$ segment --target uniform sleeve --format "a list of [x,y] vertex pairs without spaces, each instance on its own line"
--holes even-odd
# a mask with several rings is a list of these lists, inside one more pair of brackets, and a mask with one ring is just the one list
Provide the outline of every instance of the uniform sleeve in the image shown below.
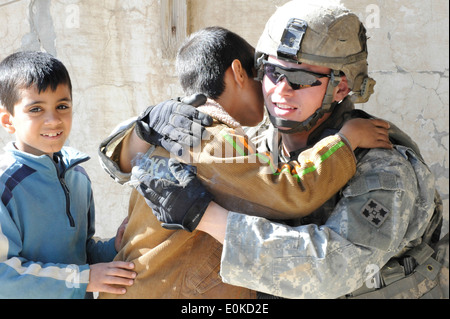
[[367,283],[374,269],[380,269],[392,257],[398,254],[408,245],[421,237],[431,217],[434,207],[434,180],[426,166],[415,159],[413,165],[397,152],[384,150],[371,150],[366,160],[358,165],[357,173],[344,191],[344,195],[324,226],[310,225],[292,227],[272,222],[262,218],[230,213],[222,258],[221,273],[224,282],[288,298],[337,298],[353,291]]
[[100,163],[104,170],[118,183],[123,184],[129,181],[131,174],[122,172],[119,166],[119,156],[121,148],[121,143],[124,138],[134,130],[136,118],[132,118],[120,124],[116,127],[110,135],[100,144],[98,152]]
[[286,163],[278,163],[278,154],[256,152],[256,148],[244,133],[227,127],[214,135],[214,139],[205,144],[198,159],[198,176],[216,192],[220,192],[218,196],[214,193],[218,203],[228,209],[226,201],[220,203],[220,193],[230,194],[261,207],[268,207],[268,211],[263,209],[258,211],[259,216],[274,219],[289,219],[305,216],[317,209],[347,183],[356,171],[356,161],[352,150],[343,138],[338,135],[328,137],[320,141],[312,148],[301,153],[296,160]]
[[85,297],[87,284],[89,279],[89,266],[85,265],[79,266],[75,265],[43,263],[27,260],[21,257],[20,254],[22,247],[21,235],[18,228],[11,218],[9,213],[2,202],[0,205],[0,299],[10,298],[17,299],[49,298],[52,299],[60,298],[75,299],[82,299]]

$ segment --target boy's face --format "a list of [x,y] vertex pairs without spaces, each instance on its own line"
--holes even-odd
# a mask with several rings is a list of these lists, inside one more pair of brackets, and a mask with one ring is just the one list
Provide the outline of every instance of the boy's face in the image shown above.
[[17,149],[37,156],[46,155],[50,155],[61,150],[71,130],[72,120],[72,104],[71,93],[67,85],[61,84],[54,91],[49,87],[44,91],[39,94],[35,86],[21,90],[21,100],[14,107],[14,115],[9,115],[9,126],[5,126],[5,120],[2,115],[2,125],[11,133],[15,133],[16,137],[15,145]]

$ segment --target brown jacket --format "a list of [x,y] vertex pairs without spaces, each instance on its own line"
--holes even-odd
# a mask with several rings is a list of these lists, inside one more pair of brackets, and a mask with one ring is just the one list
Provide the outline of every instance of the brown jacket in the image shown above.
[[[313,211],[345,185],[355,172],[356,165],[353,152],[339,135],[329,137],[321,141],[311,149],[302,153],[297,160],[278,168],[270,153],[258,153],[255,146],[247,139],[242,128],[217,104],[210,102],[201,109],[215,118],[214,126],[207,128],[211,138],[203,142],[200,148],[192,150],[188,158],[181,159],[196,166],[198,176],[214,196],[214,200],[226,209],[250,213],[274,219],[287,219],[305,216]],[[219,275],[222,246],[212,237],[202,232],[173,231],[162,228],[143,198],[134,189],[130,199],[129,212],[129,223],[124,235],[122,247],[115,260],[133,261],[138,275],[133,286],[129,288],[124,296],[115,296],[107,294],[100,294],[100,298],[254,298],[255,292],[223,283]],[[156,174],[164,173],[169,155],[164,149],[157,147],[150,156],[160,162]],[[109,154],[116,153],[110,150]]]

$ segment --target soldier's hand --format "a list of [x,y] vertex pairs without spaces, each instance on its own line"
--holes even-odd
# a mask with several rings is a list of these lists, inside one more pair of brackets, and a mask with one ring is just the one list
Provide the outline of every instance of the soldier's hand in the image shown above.
[[200,144],[206,126],[210,126],[213,121],[211,117],[197,110],[196,107],[203,105],[206,101],[206,96],[197,94],[180,100],[168,100],[157,105],[148,107],[138,118],[136,124],[136,132],[139,137],[152,145],[161,146],[173,154],[180,156],[184,153],[184,147],[194,147]]
[[164,228],[169,229],[183,229],[191,232],[196,228],[213,197],[205,188],[197,177],[193,167],[185,164],[180,163],[174,159],[169,159],[168,164],[169,170],[172,175],[172,179],[158,177],[153,174],[147,173],[143,170],[138,168],[133,169],[133,179],[139,182],[136,187],[139,193],[144,196],[148,205],[152,208],[153,212]]

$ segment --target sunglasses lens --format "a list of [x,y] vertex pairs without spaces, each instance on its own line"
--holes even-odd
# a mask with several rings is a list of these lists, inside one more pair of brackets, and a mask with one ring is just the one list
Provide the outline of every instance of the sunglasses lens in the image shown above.
[[266,64],[264,65],[265,73],[269,79],[270,79],[273,84],[277,84],[280,80],[280,76],[281,78],[283,75],[277,72],[276,73],[275,66],[270,64]]
[[298,69],[294,69],[286,70],[279,67],[266,62],[264,66],[265,73],[272,83],[276,84],[281,81],[282,81],[285,77],[292,89],[297,90],[303,88],[307,88],[321,85],[320,80],[315,76],[304,71]]

